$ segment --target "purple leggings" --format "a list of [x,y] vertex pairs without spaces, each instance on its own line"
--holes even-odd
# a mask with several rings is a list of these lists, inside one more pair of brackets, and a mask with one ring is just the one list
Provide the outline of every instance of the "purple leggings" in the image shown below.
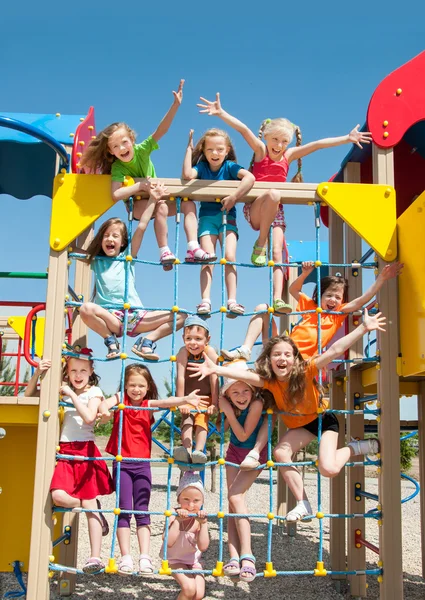
[[[151,492],[151,470],[149,462],[122,462],[120,473],[120,497],[119,508],[126,510],[148,511]],[[121,513],[118,517],[118,527],[129,528],[132,514],[130,513]],[[150,515],[135,514],[136,523],[138,527],[150,524]],[[115,486],[117,481],[117,468],[115,463],[113,466],[113,478]]]

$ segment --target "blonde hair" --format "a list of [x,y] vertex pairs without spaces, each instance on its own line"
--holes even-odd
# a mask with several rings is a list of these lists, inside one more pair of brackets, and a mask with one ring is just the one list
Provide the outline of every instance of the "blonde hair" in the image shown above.
[[226,156],[226,160],[230,160],[236,162],[236,154],[230,136],[223,130],[215,128],[212,128],[207,130],[199,140],[196,145],[193,151],[192,156],[192,166],[194,166],[198,163],[203,161],[207,162],[204,152],[204,148],[206,139],[210,137],[216,137],[220,136],[224,138],[229,150]]
[[[290,144],[295,133],[296,139],[296,147],[300,146],[302,143],[302,137],[300,127],[294,124],[285,118],[277,118],[275,119],[265,119],[262,123],[259,130],[258,137],[261,141],[266,135],[270,134],[274,131],[284,132],[288,135]],[[297,172],[291,182],[298,183],[303,182],[302,171],[302,160],[300,157],[297,161],[298,168]],[[254,153],[248,170],[252,171],[255,155]]]
[[104,174],[110,174],[112,165],[116,158],[110,151],[108,146],[110,137],[119,129],[125,129],[134,146],[136,138],[136,132],[123,122],[115,122],[104,129],[91,141],[84,153],[80,161],[80,166],[85,167],[93,173],[98,172]]

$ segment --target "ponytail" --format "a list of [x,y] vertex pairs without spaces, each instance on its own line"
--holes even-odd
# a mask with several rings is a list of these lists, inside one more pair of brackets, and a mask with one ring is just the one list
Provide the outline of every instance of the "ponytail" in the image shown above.
[[[297,161],[298,168],[297,172],[294,177],[293,176],[292,182],[297,183],[302,183],[303,181],[302,170],[302,158],[298,158]],[[296,147],[297,147],[301,146],[302,142],[302,137],[300,127],[296,125],[294,125],[294,129],[296,138]]]

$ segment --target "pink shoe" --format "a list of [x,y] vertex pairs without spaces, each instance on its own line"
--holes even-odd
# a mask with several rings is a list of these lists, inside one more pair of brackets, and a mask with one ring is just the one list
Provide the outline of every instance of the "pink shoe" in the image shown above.
[[162,265],[164,270],[167,271],[172,270],[174,262],[176,259],[175,255],[171,252],[167,250],[161,254],[160,258],[160,262]]
[[214,254],[210,254],[200,248],[195,249],[197,250],[187,250],[186,256],[185,258],[185,262],[197,262],[206,263],[213,262],[217,260],[217,256]]

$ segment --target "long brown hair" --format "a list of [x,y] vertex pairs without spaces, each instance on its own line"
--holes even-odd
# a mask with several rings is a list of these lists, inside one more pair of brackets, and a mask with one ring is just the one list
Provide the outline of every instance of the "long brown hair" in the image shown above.
[[[265,119],[261,124],[258,134],[258,138],[262,140],[264,136],[275,130],[283,131],[289,135],[289,143],[292,141],[294,133],[296,137],[296,147],[300,146],[302,143],[302,136],[300,127],[292,123],[288,119],[282,118],[278,118],[274,119]],[[297,161],[298,168],[297,172],[291,181],[295,183],[299,183],[303,182],[302,169],[302,160],[300,157]],[[255,156],[254,152],[250,163],[249,170],[252,172]]]
[[122,242],[120,252],[123,252],[128,245],[128,233],[126,224],[122,220],[118,218],[110,218],[102,224],[99,230],[95,236],[87,249],[87,262],[92,263],[95,256],[106,256],[102,248],[102,243],[105,233],[110,226],[115,225],[120,225],[121,227]]
[[[134,374],[143,376],[146,379],[148,386],[146,397],[145,399],[155,400],[159,398],[158,391],[157,387],[151,373],[149,369],[143,365],[138,363],[133,363],[126,366],[124,374],[124,392],[126,388],[130,377],[130,376]],[[120,386],[117,392],[122,391]]]
[[[327,276],[320,279],[320,287],[321,295],[323,295],[329,287],[339,285],[343,286],[343,303],[346,303],[348,300],[348,281],[344,277],[340,276]],[[317,305],[319,305],[318,293],[318,289],[317,284],[313,293],[312,298],[313,302]]]
[[276,380],[276,376],[272,369],[270,357],[274,346],[282,342],[286,342],[292,347],[294,358],[294,364],[288,378],[288,396],[291,402],[295,405],[303,399],[306,388],[306,376],[305,374],[308,363],[304,360],[297,346],[289,336],[283,335],[276,336],[268,340],[263,349],[255,364],[256,373],[265,380]]
[[207,162],[204,152],[205,142],[208,137],[213,137],[222,136],[225,140],[226,144],[229,148],[228,152],[226,156],[226,160],[230,160],[236,163],[236,154],[230,136],[223,130],[215,128],[212,128],[207,130],[199,140],[196,145],[192,153],[192,166],[194,166],[199,162]]
[[80,166],[85,167],[93,173],[99,172],[103,174],[110,174],[112,164],[117,158],[110,152],[108,144],[110,136],[121,128],[125,129],[131,140],[134,146],[136,138],[135,132],[125,122],[115,122],[104,129],[91,141],[80,160]]

